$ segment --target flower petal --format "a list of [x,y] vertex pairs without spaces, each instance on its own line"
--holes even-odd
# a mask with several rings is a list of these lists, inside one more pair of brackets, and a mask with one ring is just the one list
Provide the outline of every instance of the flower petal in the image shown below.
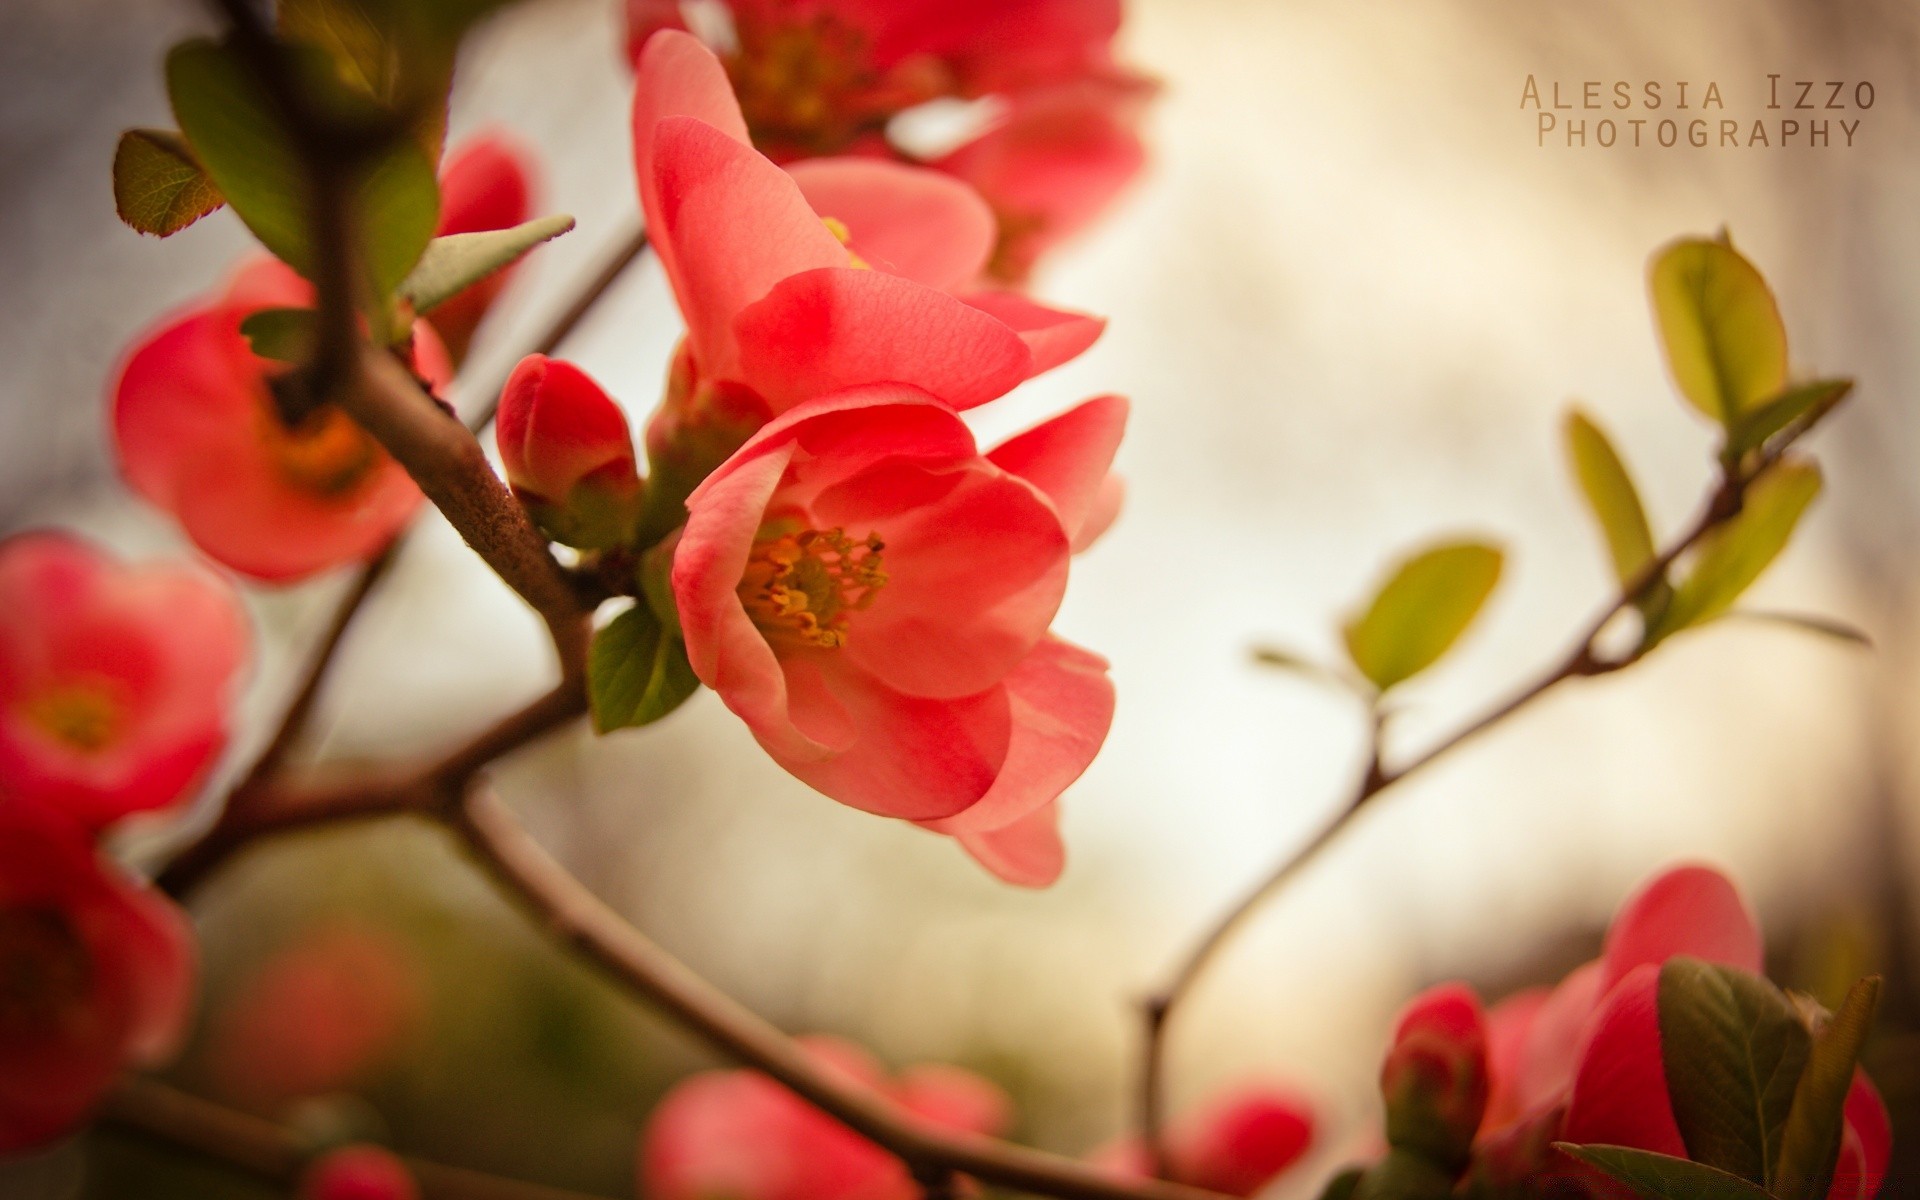
[[1675,955],[1687,955],[1757,974],[1763,972],[1761,938],[1756,924],[1735,887],[1724,875],[1706,866],[1688,865],[1668,870],[1645,885],[1624,903],[1608,932],[1603,954],[1602,991],[1610,988],[1635,968],[1646,964],[1659,965]]
[[1073,311],[1051,308],[1017,292],[994,290],[969,293],[961,296],[968,304],[1001,320],[1017,332],[1033,354],[1030,376],[1044,373],[1077,357],[1098,340],[1107,325],[1105,319]]
[[1648,963],[1634,968],[1615,986],[1595,1012],[1576,1071],[1563,1132],[1564,1140],[1582,1144],[1601,1143],[1636,1148],[1683,1158],[1689,1156],[1673,1116],[1665,1080],[1658,1012],[1659,966]]
[[842,223],[849,234],[848,250],[868,266],[911,279],[942,291],[951,291],[978,278],[994,245],[997,227],[991,209],[970,187],[948,174],[879,159],[842,157],[805,160],[787,167],[814,212]]
[[[1111,522],[1118,505],[1116,495],[1110,507],[1102,505],[1111,464],[1122,438],[1128,414],[1128,402],[1119,396],[1105,396],[1088,401],[1001,444],[987,454],[992,462],[1035,485],[1052,500],[1077,552]],[[1091,519],[1097,516],[1105,518],[1095,527]]]

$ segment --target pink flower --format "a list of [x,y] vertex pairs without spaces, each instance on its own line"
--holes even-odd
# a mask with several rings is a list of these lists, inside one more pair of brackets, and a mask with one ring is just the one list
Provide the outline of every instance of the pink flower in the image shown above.
[[[917,387],[958,410],[984,403],[1089,345],[1100,329],[1093,319],[993,297],[977,304],[951,294],[992,250],[992,223],[979,199],[952,181],[906,168],[859,164],[812,168],[797,181],[752,148],[724,72],[712,53],[687,34],[668,31],[653,36],[640,59],[633,115],[634,148],[641,201],[655,248],[688,324],[682,405],[702,406],[718,391],[731,407],[758,406],[762,421],[810,398],[855,386],[892,382]],[[834,205],[836,211],[815,211],[810,194]]]
[[[1495,1187],[1554,1179],[1570,1194],[1613,1195],[1613,1184],[1551,1148],[1554,1141],[1624,1145],[1679,1157],[1687,1156],[1668,1098],[1659,1031],[1657,988],[1660,966],[1680,954],[1758,974],[1763,966],[1759,931],[1732,882],[1708,867],[1682,865],[1653,879],[1623,905],[1608,932],[1601,957],[1571,972],[1556,988],[1524,991],[1494,1006],[1487,1015],[1486,1035],[1490,1096],[1474,1149],[1475,1174]],[[1847,1107],[1847,1133],[1831,1200],[1871,1200],[1878,1190],[1890,1145],[1884,1106],[1863,1072],[1857,1072]]]
[[[261,259],[241,269],[224,295],[165,319],[141,338],[121,367],[113,392],[113,430],[122,470],[134,490],[175,517],[202,552],[235,571],[268,582],[289,582],[375,555],[409,519],[422,498],[414,483],[371,437],[336,407],[322,407],[294,428],[281,419],[268,384],[285,366],[255,356],[238,326],[245,317],[264,308],[307,306],[312,288],[281,263]],[[433,387],[444,387],[452,375],[445,353],[429,327],[415,325],[413,368]]]
[[573,546],[597,549],[624,544],[632,533],[641,497],[633,443],[624,413],[584,372],[565,362],[531,354],[517,365],[503,390],[495,432],[508,479],[516,495],[549,536]]
[[404,1162],[388,1150],[371,1144],[355,1144],[333,1150],[321,1156],[307,1169],[300,1182],[297,1200],[418,1200],[420,1189]]
[[250,656],[247,620],[230,588],[206,572],[186,566],[122,566],[82,541],[58,534],[33,532],[0,542],[0,796],[40,801],[95,832],[132,813],[166,808],[192,793],[225,745],[237,677]]
[[[1316,1131],[1313,1107],[1295,1092],[1266,1084],[1243,1086],[1223,1094],[1172,1122],[1163,1134],[1173,1177],[1185,1184],[1233,1196],[1252,1197],[1302,1159],[1311,1148]],[[1098,1150],[1092,1157],[1093,1163],[1126,1178],[1149,1178],[1152,1174],[1152,1162],[1139,1138],[1128,1138]]]
[[1437,1162],[1464,1164],[1483,1118],[1489,1092],[1485,1023],[1478,998],[1469,987],[1455,983],[1432,988],[1415,998],[1402,1013],[1381,1074],[1389,1140],[1396,1146],[1413,1146]]
[[[639,1148],[641,1191],[652,1200],[915,1200],[921,1194],[897,1158],[841,1126],[765,1075],[743,1069],[696,1074],[675,1087],[652,1113]],[[998,1087],[971,1073],[947,1065],[917,1065],[891,1081],[861,1048],[835,1038],[803,1038],[808,1052],[823,1065],[886,1097],[931,1126],[989,1135],[1003,1131],[1010,1118],[1010,1104]]]
[[[441,209],[437,236],[507,229],[529,220],[534,189],[532,155],[509,137],[493,130],[470,136],[448,151],[440,169]],[[433,310],[428,320],[440,337],[455,365],[464,360],[476,330],[517,268],[508,267],[471,286]]]
[[[838,153],[911,159],[912,152],[889,140],[889,122],[899,113],[938,98],[993,98],[1003,111],[984,130],[932,165],[970,179],[995,201],[1007,252],[993,259],[995,277],[1018,283],[1041,250],[1093,217],[1141,167],[1144,157],[1134,130],[1152,85],[1145,77],[1115,64],[1112,45],[1122,20],[1119,0],[1002,0],[958,6],[933,0],[884,3],[862,0],[733,0],[723,7],[732,24],[724,61],[754,143],[780,163]],[[663,0],[627,0],[628,51],[636,65],[655,31],[687,29],[680,5]]]
[[1047,632],[1065,587],[1070,551],[1090,542],[1113,517],[1119,494],[1107,471],[1125,420],[1126,404],[1115,396],[1092,400],[981,456],[964,422],[928,395],[898,386],[854,390],[803,405],[766,426],[693,492],[673,562],[672,583],[691,665],[787,771],[842,803],[950,834],[997,876],[1032,887],[1052,882],[1063,866],[1055,799],[1092,762],[1111,721],[1113,693],[1103,660]]
[[5,980],[5,1001],[0,1010],[0,1155],[42,1146],[74,1130],[126,1066],[156,1064],[174,1048],[188,1012],[194,964],[193,944],[184,915],[162,897],[122,876],[116,867],[101,860],[83,829],[31,800],[0,796],[0,980]]
[[260,1108],[275,1109],[290,1101],[337,1091],[361,1079],[394,1054],[421,1017],[425,1002],[423,981],[403,945],[391,934],[363,923],[340,921],[319,928],[270,958],[248,978],[214,1024],[210,1052],[212,1072],[225,1093]]

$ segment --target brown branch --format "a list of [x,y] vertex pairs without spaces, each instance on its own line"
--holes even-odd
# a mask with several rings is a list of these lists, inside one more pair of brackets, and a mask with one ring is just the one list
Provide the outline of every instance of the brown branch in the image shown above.
[[922,1184],[933,1189],[955,1171],[996,1186],[1070,1200],[1219,1200],[1213,1193],[1165,1182],[1117,1180],[1078,1161],[991,1139],[939,1130],[914,1120],[880,1096],[816,1064],[792,1039],[685,967],[603,903],[539,846],[503,805],[478,786],[447,817],[480,864],[527,909],[547,934],[576,951],[636,995],[658,1006],[716,1048],[774,1078],[820,1110],[899,1157]]
[[1639,649],[1619,658],[1604,658],[1598,641],[1616,618],[1651,593],[1681,556],[1740,512],[1747,486],[1778,461],[1784,445],[1743,474],[1726,473],[1696,520],[1685,532],[1627,583],[1585,630],[1571,651],[1553,667],[1493,708],[1399,766],[1388,768],[1381,763],[1379,715],[1376,709],[1368,764],[1345,804],[1307,842],[1290,853],[1213,922],[1185,954],[1165,984],[1141,1002],[1144,1027],[1137,1107],[1140,1134],[1161,1177],[1172,1177],[1161,1133],[1165,1123],[1165,1063],[1168,1026],[1177,1008],[1230,939],[1266,900],[1279,891],[1328,848],[1374,799],[1398,783],[1501,724],[1564,682],[1618,671],[1638,661],[1645,651]]
[[487,765],[572,720],[586,711],[586,697],[581,679],[567,681],[448,752],[423,761],[371,769],[344,767],[332,773],[317,770],[299,780],[263,779],[231,797],[219,820],[205,833],[177,853],[157,875],[155,885],[174,898],[183,898],[233,855],[260,838],[319,826],[409,812],[426,813],[455,804],[472,779]]
[[[295,1187],[310,1161],[309,1149],[297,1135],[280,1125],[215,1103],[149,1079],[128,1077],[108,1096],[99,1118],[102,1126],[160,1141],[216,1161],[264,1182],[285,1187]],[[423,1200],[599,1200],[584,1194],[409,1157],[401,1156],[420,1187]]]

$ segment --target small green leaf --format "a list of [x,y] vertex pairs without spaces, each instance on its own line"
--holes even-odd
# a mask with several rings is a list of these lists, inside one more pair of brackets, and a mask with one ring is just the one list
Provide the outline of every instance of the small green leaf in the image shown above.
[[1638,581],[1656,556],[1651,529],[1637,490],[1624,463],[1603,431],[1577,408],[1569,412],[1564,426],[1567,449],[1575,477],[1607,544],[1616,577],[1623,587]]
[[572,216],[558,215],[533,220],[508,229],[450,235],[434,238],[399,288],[400,295],[410,301],[415,312],[422,315],[488,276],[508,266],[537,245],[570,231],[575,225]]
[[1367,611],[1349,621],[1344,629],[1345,643],[1353,663],[1370,682],[1383,691],[1421,672],[1438,660],[1468,628],[1499,580],[1504,559],[1499,549],[1476,541],[1437,545],[1402,562],[1377,593]]
[[317,333],[317,314],[313,309],[297,308],[270,308],[253,312],[241,322],[240,331],[248,340],[254,353],[261,357],[289,363],[303,363],[311,357]]
[[1844,1108],[1877,1004],[1881,981],[1876,975],[1856,982],[1834,1015],[1814,1039],[1809,1062],[1798,1084],[1784,1129],[1775,1177],[1779,1200],[1824,1200],[1830,1190],[1844,1134]]
[[1682,395],[1699,410],[1730,429],[1745,414],[1779,392],[1786,383],[1788,364],[1786,335],[1773,295],[1757,268],[1722,240],[1682,239],[1658,252],[1649,271],[1651,296],[1670,371]]
[[122,221],[139,232],[166,237],[186,227],[225,204],[219,189],[210,181],[180,134],[168,130],[136,129],[123,132],[116,147],[112,170],[116,209]]
[[1873,643],[1870,635],[1856,626],[1837,619],[1809,614],[1755,610],[1736,609],[1727,614],[1728,618],[1778,625],[1864,648],[1872,648]]
[[1768,1192],[1742,1178],[1707,1165],[1650,1151],[1610,1145],[1577,1145],[1557,1141],[1554,1148],[1596,1168],[1650,1200],[1770,1200]]
[[596,633],[590,649],[588,679],[593,722],[598,733],[648,724],[669,714],[701,686],[687,659],[684,640],[665,632],[647,604],[638,602]]
[[1733,460],[1760,447],[1777,434],[1799,421],[1801,432],[1812,426],[1841,403],[1851,392],[1855,383],[1850,379],[1816,381],[1791,387],[1742,416],[1729,433],[1727,452]]
[[1741,513],[1702,540],[1689,570],[1659,622],[1649,630],[1644,644],[1649,648],[1673,634],[1722,616],[1770,565],[1786,545],[1806,509],[1821,490],[1822,479],[1818,466],[1806,461],[1784,461],[1749,486]]
[[1812,1039],[1790,1000],[1771,983],[1734,968],[1677,955],[1662,966],[1657,987],[1661,1052],[1674,1119],[1692,1160],[1728,1171],[1768,1189],[1773,1185],[1772,1174],[1795,1091],[1809,1058]]
[[368,281],[376,301],[385,303],[417,264],[432,239],[439,220],[439,191],[433,164],[417,142],[406,140],[395,143],[365,174],[358,190],[359,216],[364,237]]

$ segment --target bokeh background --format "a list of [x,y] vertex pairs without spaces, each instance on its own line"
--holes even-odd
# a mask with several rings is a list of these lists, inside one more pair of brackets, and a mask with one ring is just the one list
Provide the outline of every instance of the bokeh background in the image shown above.
[[[1422,0],[1133,0],[1127,51],[1166,83],[1149,127],[1154,166],[1111,220],[1058,259],[1038,285],[1045,298],[1112,317],[1096,349],[980,416],[988,438],[1102,390],[1133,397],[1125,519],[1079,566],[1058,628],[1111,657],[1122,703],[1106,752],[1066,800],[1069,873],[1043,894],[999,886],[943,840],[834,805],[784,776],[710,694],[647,731],[557,736],[502,766],[496,786],[588,884],[688,962],[786,1028],[852,1035],[894,1063],[941,1058],[988,1072],[1018,1097],[1021,1138],[1077,1154],[1122,1128],[1138,1043],[1137,1001],[1209,918],[1329,815],[1359,767],[1364,723],[1350,699],[1252,663],[1261,642],[1331,656],[1338,622],[1397,553],[1444,532],[1488,534],[1509,548],[1508,577],[1470,641],[1410,695],[1391,744],[1416,750],[1558,655],[1607,594],[1605,563],[1558,456],[1559,413],[1577,397],[1615,434],[1666,531],[1688,520],[1709,479],[1710,435],[1666,384],[1643,295],[1644,261],[1667,238],[1727,226],[1779,291],[1798,366],[1861,379],[1851,409],[1816,436],[1829,490],[1755,603],[1840,616],[1872,632],[1871,653],[1741,621],[1686,637],[1627,675],[1570,687],[1385,800],[1237,942],[1173,1031],[1175,1108],[1240,1079],[1284,1080],[1317,1098],[1325,1117],[1319,1157],[1281,1190],[1311,1191],[1372,1120],[1373,1072],[1393,1011],[1421,984],[1464,976],[1496,996],[1590,955],[1609,912],[1640,879],[1677,858],[1709,859],[1736,875],[1765,922],[1781,979],[1820,993],[1868,968],[1890,976],[1875,1068],[1898,1117],[1893,1195],[1915,1194],[1920,1086],[1910,868],[1916,853],[1920,389],[1920,14],[1902,2],[1685,0],[1654,6]],[[635,1131],[664,1087],[711,1058],[547,948],[433,830],[390,821],[261,846],[211,883],[196,906],[208,967],[202,1028],[175,1081],[245,1108],[387,1136],[404,1150],[612,1196],[630,1195]],[[120,348],[159,312],[214,285],[248,244],[226,213],[159,244],[115,221],[106,169],[120,128],[166,122],[158,56],[204,20],[185,0],[8,0],[0,35],[0,531],[58,522],[139,554],[184,551],[169,525],[128,498],[105,448],[102,393]],[[541,154],[544,209],[575,213],[580,227],[525,269],[465,383],[495,381],[545,314],[617,237],[634,210],[612,0],[526,0],[477,35],[461,68],[454,128],[505,127]],[[379,756],[442,744],[542,690],[550,668],[537,624],[436,519],[428,519],[353,634],[324,700],[322,756]],[[1543,149],[1519,103],[1524,81],[1718,81],[1733,116],[1759,116],[1767,75],[1874,84],[1852,149]],[[242,1181],[105,1134],[0,1173],[5,1196],[250,1196]],[[678,322],[657,269],[634,270],[567,348],[640,418],[656,399]],[[248,695],[256,727],[275,709],[339,591],[340,579],[252,596],[265,650]],[[280,1092],[325,1047],[367,1047],[368,1066],[343,1094],[285,1109]],[[182,830],[151,827],[128,849],[158,855]]]

